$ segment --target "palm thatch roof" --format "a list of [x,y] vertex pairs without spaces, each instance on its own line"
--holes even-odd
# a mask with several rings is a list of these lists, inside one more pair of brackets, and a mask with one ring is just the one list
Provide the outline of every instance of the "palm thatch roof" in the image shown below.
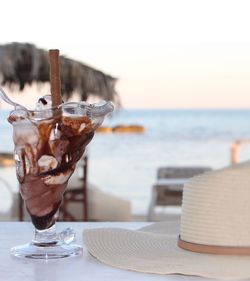
[[[7,86],[18,85],[21,92],[23,90],[26,84],[32,84],[33,82],[42,83],[49,81],[49,66],[48,51],[36,47],[35,45],[27,43],[14,43],[0,45],[0,83]],[[119,98],[115,88],[115,86],[117,79],[100,71],[80,62],[62,56],[60,57],[61,69],[61,88],[65,99],[68,99],[74,92],[80,95],[81,100],[86,100],[91,95],[97,96],[103,99],[118,102]]]

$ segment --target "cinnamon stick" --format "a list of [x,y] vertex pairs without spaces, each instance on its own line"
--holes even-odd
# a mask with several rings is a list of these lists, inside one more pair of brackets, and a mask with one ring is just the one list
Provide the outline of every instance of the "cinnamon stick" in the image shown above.
[[58,49],[51,49],[53,50],[49,50],[49,54],[50,72],[50,76],[51,90],[52,106],[55,107],[59,106],[62,102],[61,91],[60,70],[59,51]]

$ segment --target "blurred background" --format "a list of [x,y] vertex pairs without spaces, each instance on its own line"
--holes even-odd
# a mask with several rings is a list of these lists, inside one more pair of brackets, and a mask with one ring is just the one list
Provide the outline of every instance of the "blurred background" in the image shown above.
[[[91,204],[88,220],[147,220],[152,214],[152,208],[157,207],[157,196],[164,197],[167,193],[159,195],[160,190],[166,190],[170,185],[167,175],[162,183],[159,168],[182,170],[186,168],[200,168],[217,169],[239,161],[244,161],[250,158],[250,146],[247,142],[250,138],[250,68],[249,1],[212,0],[208,1],[181,0],[171,1],[165,0],[131,1],[99,0],[86,1],[82,0],[60,1],[9,0],[1,3],[0,70],[0,80],[4,90],[17,102],[32,108],[40,96],[49,93],[48,66],[45,52],[56,47],[64,57],[61,65],[64,100],[86,100],[92,103],[101,99],[113,100],[116,110],[105,122],[88,147],[87,176],[79,188],[86,188],[90,191],[87,204]],[[7,160],[3,160],[0,170],[0,220],[18,219],[20,209],[17,184],[14,167]],[[6,120],[11,107],[0,100],[0,152],[10,154],[13,149],[11,127]],[[79,209],[73,207],[76,219],[82,220]],[[187,178],[178,174],[172,175],[172,179]],[[165,214],[166,203],[162,203],[160,212]],[[170,208],[170,212],[179,214],[180,210]],[[170,184],[180,186],[182,182],[175,181]],[[114,217],[114,212],[120,210],[120,216]],[[98,216],[103,212],[107,213],[103,219]],[[102,209],[96,211],[102,205]]]

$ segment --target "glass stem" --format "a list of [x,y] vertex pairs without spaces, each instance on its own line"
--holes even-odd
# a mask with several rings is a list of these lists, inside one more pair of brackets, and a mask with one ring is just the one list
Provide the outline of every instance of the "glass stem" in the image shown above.
[[55,224],[53,224],[50,228],[43,230],[41,230],[35,229],[35,235],[33,241],[32,240],[33,244],[34,244],[38,246],[47,246],[50,244],[55,244],[58,242],[58,238],[56,232]]

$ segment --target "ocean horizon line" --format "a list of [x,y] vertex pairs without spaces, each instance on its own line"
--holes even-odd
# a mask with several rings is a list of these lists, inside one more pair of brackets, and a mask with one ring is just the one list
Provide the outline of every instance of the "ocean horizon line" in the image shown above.
[[120,108],[116,108],[116,110],[124,111],[128,110],[128,111],[132,110],[133,111],[250,111],[250,107],[248,108],[236,108],[238,107],[232,108],[151,108],[147,107],[147,108],[126,107],[122,107]]
[[[212,111],[217,112],[221,111],[225,112],[240,111],[250,111],[250,107],[248,108],[206,108],[148,108],[150,107],[144,108],[122,107],[118,107],[114,110],[118,112],[121,111],[174,111],[182,111],[191,112],[198,111],[196,112],[207,111]],[[9,111],[9,112],[13,110],[13,108],[1,108],[0,106],[0,111],[4,111],[5,112]]]

